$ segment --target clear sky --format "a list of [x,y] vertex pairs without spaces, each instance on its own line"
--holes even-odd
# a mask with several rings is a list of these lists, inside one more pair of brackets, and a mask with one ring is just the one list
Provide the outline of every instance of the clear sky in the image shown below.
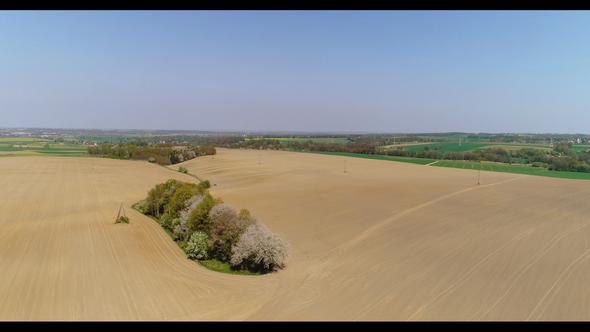
[[332,132],[477,132],[590,133],[590,12],[586,11],[0,11],[0,127],[38,127],[132,129],[321,131]]

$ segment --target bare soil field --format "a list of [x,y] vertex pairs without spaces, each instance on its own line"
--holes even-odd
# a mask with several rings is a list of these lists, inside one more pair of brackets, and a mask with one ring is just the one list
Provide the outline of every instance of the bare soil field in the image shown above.
[[[590,320],[590,222],[589,187],[586,181],[548,178],[481,171],[481,185],[477,185],[476,171],[346,157],[346,174],[343,170],[345,157],[277,151],[235,150],[219,149],[215,157],[201,157],[177,165],[215,184],[210,192],[238,209],[247,208],[274,232],[282,234],[292,245],[292,255],[285,270],[264,276],[236,276],[209,271],[187,258],[156,222],[129,208],[155,185],[171,178],[193,182],[195,178],[145,162],[61,157],[0,157],[0,320],[326,320]],[[130,224],[113,224],[121,201],[130,219]]]

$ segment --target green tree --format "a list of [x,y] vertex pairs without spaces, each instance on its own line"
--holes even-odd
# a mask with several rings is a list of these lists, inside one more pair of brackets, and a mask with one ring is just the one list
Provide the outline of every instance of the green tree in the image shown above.
[[221,199],[216,199],[212,197],[208,192],[202,201],[191,211],[187,221],[187,226],[190,233],[197,231],[208,233],[210,225],[209,213],[215,205],[223,203]]
[[226,203],[216,205],[212,208],[209,214],[210,220],[209,237],[210,235],[210,248],[213,255],[218,259],[222,261],[229,261],[232,254],[232,247],[238,242],[239,238],[251,224],[256,223],[255,219],[251,217],[249,211],[244,209],[238,214],[236,210]]
[[173,218],[179,217],[180,211],[182,209],[185,207],[185,202],[197,194],[198,190],[196,184],[190,183],[179,183],[177,188],[172,196],[169,201],[166,207],[166,212]]
[[208,245],[209,237],[203,232],[194,232],[191,236],[185,248],[185,253],[186,251],[188,257],[194,260],[204,260],[209,258],[208,251]]

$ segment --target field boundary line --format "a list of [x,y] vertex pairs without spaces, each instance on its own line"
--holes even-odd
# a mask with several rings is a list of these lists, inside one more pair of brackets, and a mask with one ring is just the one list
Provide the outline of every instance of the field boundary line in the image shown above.
[[435,161],[431,163],[425,165],[425,166],[429,166],[439,162],[439,160]]
[[[187,173],[183,173],[181,174],[185,174],[193,177],[197,179],[201,182],[205,181],[198,176],[194,174],[190,173],[187,170]],[[174,172],[178,172],[178,171],[173,169],[168,166],[166,166],[160,165],[163,167],[169,170]]]

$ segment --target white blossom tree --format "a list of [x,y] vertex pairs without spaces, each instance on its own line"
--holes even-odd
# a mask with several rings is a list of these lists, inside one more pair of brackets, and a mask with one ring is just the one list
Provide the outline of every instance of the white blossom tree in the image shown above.
[[259,222],[256,222],[248,227],[244,233],[240,237],[237,243],[232,249],[232,255],[229,263],[234,266],[261,268],[265,270],[272,270],[278,268],[284,268],[285,264],[289,257],[290,253],[290,244],[280,236],[272,234],[269,229]]

